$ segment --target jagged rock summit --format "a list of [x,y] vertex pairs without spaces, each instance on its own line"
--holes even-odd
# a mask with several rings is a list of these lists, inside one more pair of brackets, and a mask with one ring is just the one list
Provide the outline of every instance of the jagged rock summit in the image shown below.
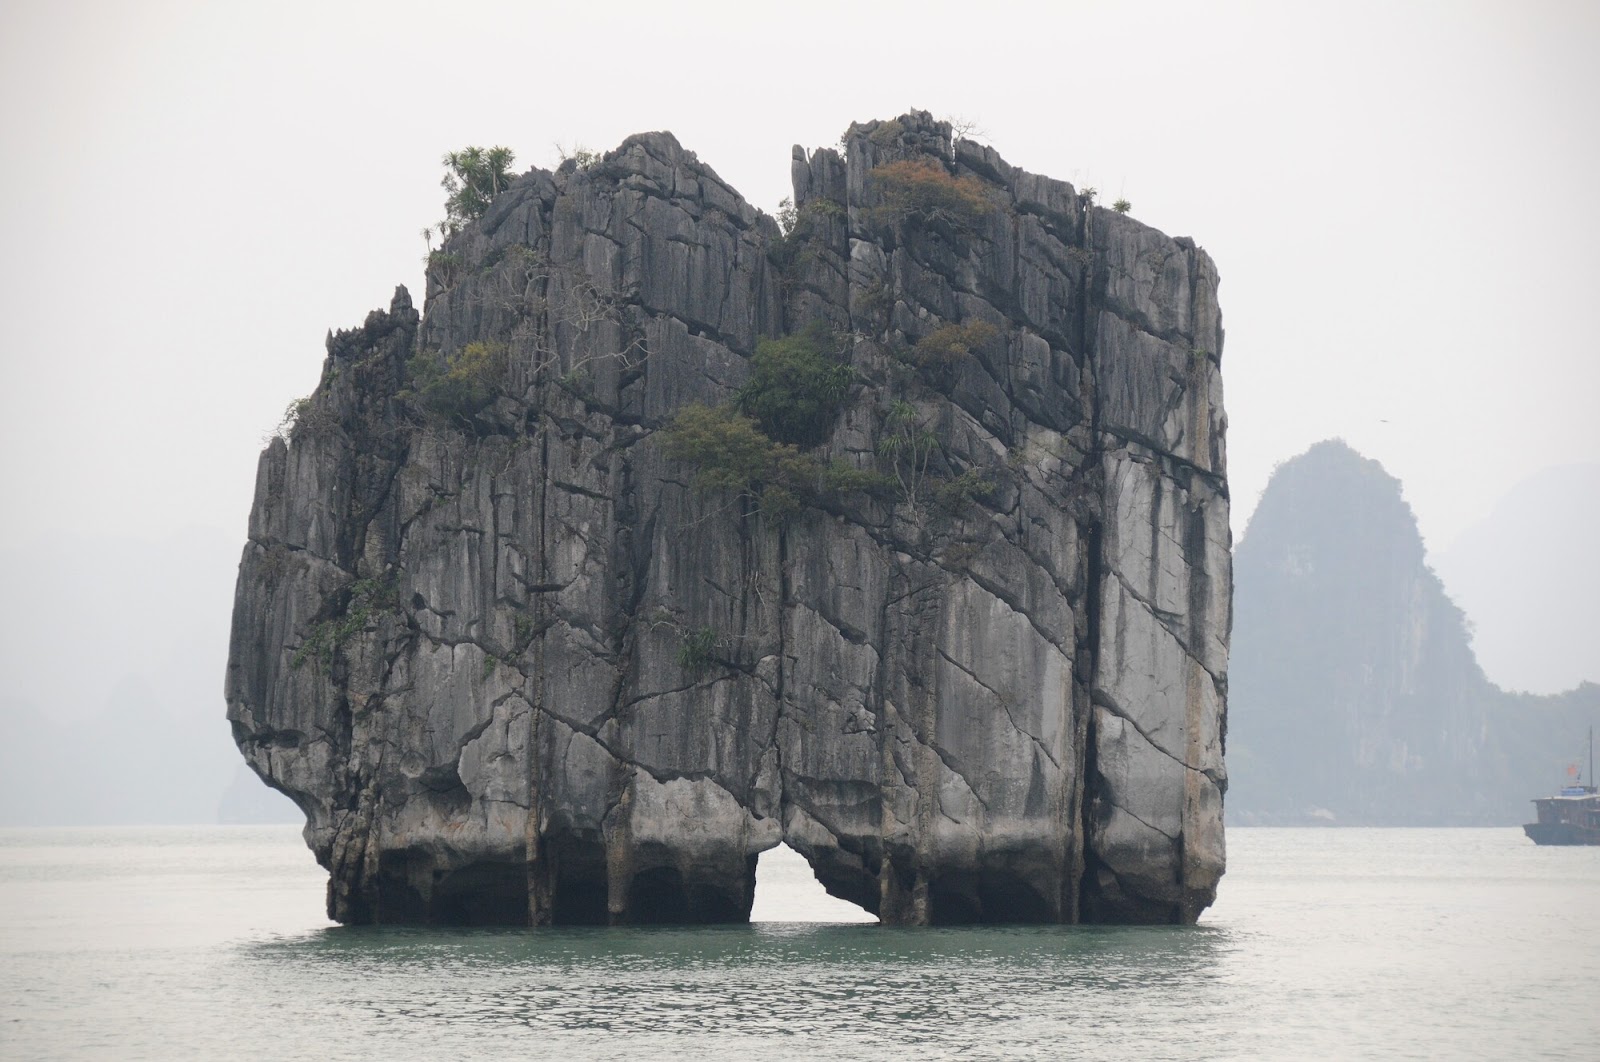
[[783,231],[665,133],[639,134],[592,163],[526,173],[431,257],[425,316],[400,289],[390,308],[329,339],[323,378],[291,429],[264,451],[238,584],[227,685],[229,719],[249,764],[307,814],[306,839],[329,872],[329,915],[342,922],[624,923],[747,919],[758,852],[786,841],[808,859],[825,888],[892,923],[1192,921],[1213,898],[1223,867],[1223,747],[1231,582],[1216,270],[1204,251],[1095,204],[1068,184],[1021,171],[921,112],[849,128],[842,151],[793,152],[794,207]]

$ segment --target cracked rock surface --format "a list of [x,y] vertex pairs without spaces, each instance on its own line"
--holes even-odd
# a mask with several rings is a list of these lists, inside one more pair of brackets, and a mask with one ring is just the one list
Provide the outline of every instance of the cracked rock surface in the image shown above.
[[[796,222],[788,237],[665,132],[634,136],[596,162],[525,174],[434,257],[424,316],[403,289],[360,327],[330,336],[323,378],[292,429],[263,452],[235,605],[226,699],[237,742],[254,769],[306,812],[306,839],[329,872],[329,915],[342,922],[624,923],[747,919],[757,853],[786,841],[808,859],[826,889],[892,922],[1191,922],[1212,899],[1223,868],[1224,737],[1231,581],[1216,269],[1203,249],[1094,204],[1068,184],[1021,171],[922,112],[849,128],[842,148],[793,153]],[[696,489],[691,469],[664,456],[660,432],[687,403],[726,403],[747,379],[758,340],[827,323],[856,376],[819,456],[899,478],[898,489],[825,493],[778,517],[744,493]],[[471,418],[443,424],[419,414],[410,360],[417,351],[457,352],[476,342],[506,352],[505,382]],[[988,207],[965,217],[894,213],[879,167],[908,159],[981,185]],[[906,352],[944,325],[978,323],[980,342],[932,381],[908,369]],[[883,445],[909,411],[931,442],[917,463]]]

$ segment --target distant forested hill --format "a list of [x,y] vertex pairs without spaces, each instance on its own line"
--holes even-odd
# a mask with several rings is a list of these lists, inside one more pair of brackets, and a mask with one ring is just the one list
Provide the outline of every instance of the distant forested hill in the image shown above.
[[1600,723],[1600,687],[1588,682],[1567,693],[1543,697],[1502,691],[1487,680],[1473,656],[1465,620],[1427,564],[1415,521],[1397,480],[1341,442],[1328,440],[1286,463],[1275,472],[1235,554],[1235,618],[1230,676],[1227,817],[1232,824],[1324,822],[1379,825],[1515,824],[1527,820],[1533,797],[1546,795],[1565,779],[1564,766],[1583,754],[1586,727]]

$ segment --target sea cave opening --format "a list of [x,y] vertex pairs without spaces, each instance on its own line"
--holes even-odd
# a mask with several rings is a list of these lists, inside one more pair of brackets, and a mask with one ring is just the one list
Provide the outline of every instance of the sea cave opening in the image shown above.
[[759,854],[750,922],[874,923],[878,920],[876,916],[850,902],[829,895],[818,880],[806,858],[785,843]]

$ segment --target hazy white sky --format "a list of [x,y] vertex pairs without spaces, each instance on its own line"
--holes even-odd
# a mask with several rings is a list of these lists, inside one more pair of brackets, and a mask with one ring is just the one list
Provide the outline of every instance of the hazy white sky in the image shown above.
[[[261,445],[289,402],[316,385],[327,329],[353,326],[404,282],[420,295],[422,228],[441,216],[440,155],[468,144],[508,144],[525,164],[554,165],[558,143],[606,150],[634,131],[668,128],[756,204],[771,210],[788,192],[790,145],[830,145],[849,123],[915,108],[973,119],[1010,162],[1131,200],[1136,217],[1204,244],[1220,265],[1236,536],[1275,464],[1337,434],[1400,478],[1452,589],[1475,615],[1491,679],[1548,691],[1594,673],[1597,567],[1600,341],[1600,3],[971,3],[406,3],[3,0],[0,20],[0,350],[7,385],[0,389],[0,719],[18,764],[89,786],[82,821],[102,821],[130,798],[116,763],[148,799],[127,814],[173,818],[154,802],[165,782],[196,821],[212,818],[210,768],[237,770],[221,714],[228,601]],[[1480,524],[1520,481],[1538,475],[1534,501]]]
[[468,144],[506,143],[524,164],[554,164],[556,142],[608,149],[632,131],[668,128],[756,204],[770,209],[788,192],[789,146],[831,144],[851,120],[890,116],[913,106],[973,118],[1010,162],[1131,199],[1136,217],[1205,245],[1221,268],[1236,535],[1275,463],[1336,434],[1401,478],[1431,546],[1444,547],[1520,479],[1544,466],[1600,460],[1600,361],[1593,316],[1600,280],[1600,3],[829,3],[241,3],[9,1],[0,12],[0,136],[8,161],[0,177],[0,304],[6,377],[0,421],[7,548],[59,531],[160,537],[185,524],[216,527],[242,540],[258,449],[287,403],[316,384],[325,330],[356,324],[401,282],[420,288],[421,228],[441,215],[440,154]]

